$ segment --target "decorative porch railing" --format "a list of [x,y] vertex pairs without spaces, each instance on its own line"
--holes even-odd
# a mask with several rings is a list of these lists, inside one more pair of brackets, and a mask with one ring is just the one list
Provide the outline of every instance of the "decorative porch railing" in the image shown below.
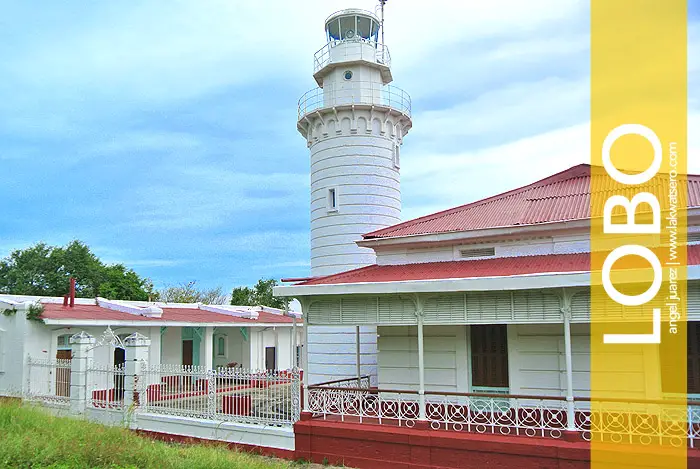
[[[700,438],[700,402],[639,401],[635,402],[610,400],[593,402],[588,398],[576,398],[571,409],[565,397],[475,393],[425,392],[424,420],[431,429],[533,437],[561,438],[565,432],[577,433],[584,441],[595,439],[612,442],[637,442],[643,444],[664,444],[678,446],[686,444],[690,447],[696,447]],[[330,382],[308,387],[308,409],[314,417],[349,422],[384,424],[413,428],[421,419],[420,395],[417,391],[381,389],[371,389]]]
[[70,402],[71,378],[71,359],[49,359],[28,357],[27,362],[27,371],[28,375],[25,393],[25,399],[50,405],[59,406],[68,406]]
[[582,432],[583,438],[588,441],[594,440],[615,443],[665,444],[678,447],[683,445],[686,439],[689,447],[696,448],[700,440],[700,401],[640,400],[609,399],[602,401],[593,401],[589,398],[575,398],[577,428]]

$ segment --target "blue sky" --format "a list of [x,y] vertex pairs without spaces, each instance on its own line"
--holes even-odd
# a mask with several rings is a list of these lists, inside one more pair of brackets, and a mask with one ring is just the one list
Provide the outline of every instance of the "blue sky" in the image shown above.
[[[0,33],[0,208],[0,257],[41,240],[56,245],[80,238],[107,262],[122,262],[154,280],[157,287],[194,280],[207,287],[253,284],[259,277],[303,276],[309,274],[308,151],[296,128],[297,98],[315,85],[311,76],[313,53],[323,45],[323,19],[334,10],[351,6],[373,9],[372,0],[322,0],[249,2],[208,0],[204,2],[181,1],[94,2],[1,2]],[[589,41],[587,1],[533,0],[440,2],[440,8],[427,8],[425,1],[403,0],[387,3],[386,41],[392,51],[394,82],[413,97],[414,126],[402,149],[402,189],[406,219],[474,200],[527,183],[588,160]],[[700,8],[691,0],[690,47],[690,95],[691,171],[700,172],[698,130],[700,126]]]

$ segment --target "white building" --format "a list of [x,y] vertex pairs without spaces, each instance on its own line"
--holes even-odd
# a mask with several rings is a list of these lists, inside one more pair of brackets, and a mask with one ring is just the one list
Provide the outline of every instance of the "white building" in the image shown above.
[[[372,249],[357,245],[363,234],[398,223],[401,213],[400,170],[400,149],[404,137],[412,126],[410,97],[404,91],[388,84],[392,81],[390,54],[387,46],[380,42],[381,20],[369,11],[349,9],[332,14],[325,22],[327,44],[314,55],[314,77],[319,87],[307,92],[299,101],[297,129],[304,137],[310,150],[311,186],[311,271],[313,276],[328,275],[375,263],[375,255]],[[364,325],[360,330],[350,327],[332,330],[322,327],[310,327],[308,342],[309,362],[314,365],[310,378],[311,382],[325,381],[334,377],[355,375],[355,335],[361,333],[362,372],[376,377],[376,328]]]
[[[150,339],[148,364],[185,365],[211,370],[219,368],[241,368],[245,370],[289,370],[297,365],[302,343],[301,330],[295,326],[301,323],[300,314],[267,307],[161,303],[81,299],[74,299],[74,306],[64,304],[64,298],[46,298],[10,295],[0,295],[0,309],[6,313],[0,316],[0,394],[15,393],[23,389],[27,376],[26,358],[51,361],[71,358],[70,336],[83,331],[98,339],[104,337],[108,340],[123,339],[136,332]],[[124,348],[113,345],[94,349],[95,366],[111,366],[123,364],[125,359]],[[28,318],[33,310],[41,313],[37,320]]]
[[[307,409],[316,416],[344,414],[344,418],[357,417],[373,423],[384,408],[399,409],[383,420],[404,422],[428,421],[432,428],[466,428],[472,424],[479,432],[514,433],[529,428],[539,434],[560,434],[564,430],[591,434],[590,393],[590,189],[592,182],[590,165],[578,165],[555,175],[505,193],[365,234],[358,245],[376,252],[376,264],[276,288],[276,295],[299,298],[308,328],[320,325],[329,329],[356,326],[377,327],[378,390],[364,406],[357,404],[357,394],[348,393],[346,405],[341,405],[336,383],[311,389]],[[688,395],[700,398],[700,176],[690,175],[688,179]],[[656,372],[651,377],[643,370],[657,370],[665,363],[673,363],[657,348],[653,354],[640,346],[639,369],[616,368],[613,362],[607,372],[628,374],[630,389],[642,400],[660,399],[668,391]],[[650,321],[650,307],[621,307],[606,314],[621,323]],[[538,414],[495,414],[501,400],[495,394],[510,398],[512,403],[528,401]],[[336,397],[331,406],[322,398],[326,387]],[[689,418],[700,421],[700,407],[693,407]],[[422,401],[420,412],[406,403]],[[367,385],[361,380],[346,380],[352,386]],[[549,411],[549,421],[532,417]],[[313,375],[315,364],[309,356],[308,371]],[[625,429],[636,436],[642,427]],[[695,425],[689,431],[697,437]]]

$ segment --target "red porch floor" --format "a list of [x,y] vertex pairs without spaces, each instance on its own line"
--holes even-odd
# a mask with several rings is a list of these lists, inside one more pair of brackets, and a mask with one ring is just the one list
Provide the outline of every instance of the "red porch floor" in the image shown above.
[[[362,469],[377,469],[381,468],[404,469],[590,469],[590,446],[588,442],[534,437],[510,436],[409,428],[385,425],[364,424],[316,419],[311,419],[305,414],[302,420],[295,425],[295,457],[321,463],[325,462]],[[668,467],[669,455],[660,452],[658,448],[650,448],[645,466],[630,466],[626,460],[626,453],[614,449],[609,453],[611,461],[621,469],[659,469]],[[690,449],[688,453],[688,469],[700,469],[700,450]]]

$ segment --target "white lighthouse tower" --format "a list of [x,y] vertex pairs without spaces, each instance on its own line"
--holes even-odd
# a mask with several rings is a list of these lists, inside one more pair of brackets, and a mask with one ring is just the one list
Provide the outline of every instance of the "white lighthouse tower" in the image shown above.
[[[379,40],[383,22],[372,12],[356,9],[348,9],[334,13],[325,21],[326,43],[314,56],[314,77],[319,87],[308,92],[299,100],[298,117],[298,130],[306,138],[310,153],[311,187],[311,271],[313,276],[323,276],[369,265],[376,261],[373,251],[355,244],[364,234],[400,222],[401,208],[400,175],[400,148],[404,137],[412,126],[410,97],[404,91],[388,84],[393,81],[389,49]],[[355,327],[344,330],[312,327],[308,331],[309,378],[312,383],[357,375],[356,358]],[[376,375],[376,328],[361,328],[362,374]]]

